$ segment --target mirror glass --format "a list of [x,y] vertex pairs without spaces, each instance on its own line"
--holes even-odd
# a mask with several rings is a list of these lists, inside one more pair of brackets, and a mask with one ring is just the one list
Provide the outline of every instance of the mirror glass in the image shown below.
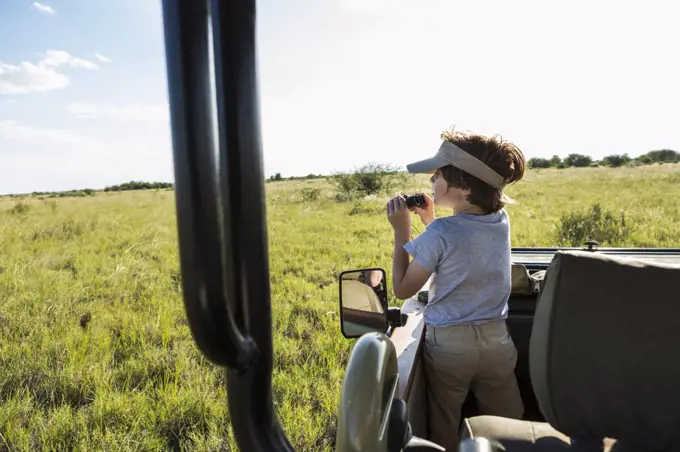
[[340,293],[341,327],[343,335],[348,338],[354,338],[370,332],[386,332],[388,327],[387,318],[387,292],[385,270],[378,268],[376,269],[362,269],[343,272],[340,276]]

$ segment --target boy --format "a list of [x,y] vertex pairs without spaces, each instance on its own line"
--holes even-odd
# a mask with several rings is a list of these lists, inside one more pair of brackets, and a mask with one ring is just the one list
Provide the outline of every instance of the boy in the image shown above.
[[[431,173],[433,199],[426,197],[427,206],[410,209],[419,216],[427,229],[411,242],[411,218],[404,200],[397,196],[387,203],[387,215],[395,234],[392,283],[395,296],[403,300],[415,295],[432,274],[428,303],[424,312],[426,331],[424,350],[425,372],[428,384],[428,420],[430,427],[429,439],[451,450],[458,450],[461,408],[470,389],[474,392],[481,413],[520,419],[523,414],[523,406],[514,372],[517,359],[517,352],[506,325],[511,284],[510,237],[509,219],[504,208],[508,198],[503,194],[503,186],[523,179],[526,165],[523,153],[511,143],[479,135],[447,131],[441,134],[442,145],[434,157],[408,165],[409,173]],[[451,208],[453,213],[450,217],[435,218],[434,205]],[[409,253],[413,259],[409,264]]]

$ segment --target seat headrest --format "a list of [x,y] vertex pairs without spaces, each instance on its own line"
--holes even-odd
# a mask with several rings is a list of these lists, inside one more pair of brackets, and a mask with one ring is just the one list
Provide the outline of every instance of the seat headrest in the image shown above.
[[557,253],[549,267],[537,305],[530,346],[530,375],[540,408],[547,421],[558,430],[574,438],[614,438],[645,450],[666,450],[680,446],[680,267],[581,251],[564,251]]

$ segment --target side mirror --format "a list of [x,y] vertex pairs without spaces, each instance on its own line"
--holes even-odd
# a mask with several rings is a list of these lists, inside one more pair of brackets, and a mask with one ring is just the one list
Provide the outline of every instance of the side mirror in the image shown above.
[[339,277],[340,313],[341,328],[344,338],[356,338],[371,332],[387,333],[388,327],[386,274],[384,270],[379,268],[346,271],[342,272]]

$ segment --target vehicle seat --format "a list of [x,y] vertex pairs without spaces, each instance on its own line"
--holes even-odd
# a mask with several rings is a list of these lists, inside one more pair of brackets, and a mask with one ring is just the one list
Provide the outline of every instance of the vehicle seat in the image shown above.
[[537,305],[530,344],[530,375],[538,403],[547,423],[538,423],[487,416],[478,416],[464,420],[461,437],[483,437],[501,444],[506,451],[655,451],[680,450],[680,267],[634,260],[582,251],[563,251],[557,253],[549,267]]
[[511,295],[530,295],[533,293],[533,289],[531,279],[529,272],[525,266],[521,264],[512,264],[511,269]]

